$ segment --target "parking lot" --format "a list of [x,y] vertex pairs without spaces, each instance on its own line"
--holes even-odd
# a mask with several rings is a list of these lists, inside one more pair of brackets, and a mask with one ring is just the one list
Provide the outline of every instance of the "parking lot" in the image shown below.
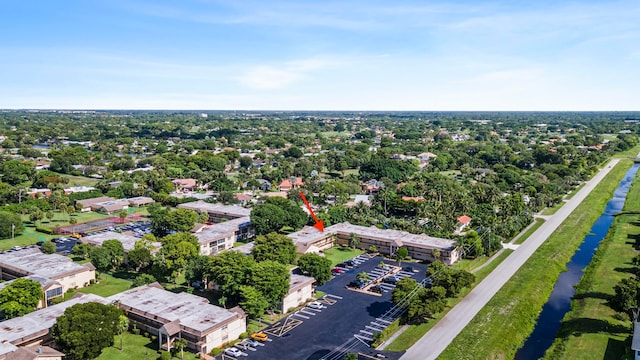
[[[393,306],[391,302],[391,292],[396,285],[383,283],[381,294],[373,294],[362,291],[348,290],[347,285],[355,279],[358,273],[367,272],[372,280],[385,272],[378,266],[382,257],[367,258],[364,254],[355,259],[356,266],[343,267],[344,271],[322,286],[316,289],[327,294],[321,301],[323,307],[319,309],[305,307],[291,314],[287,317],[269,326],[265,331],[269,336],[271,341],[258,348],[246,351],[238,358],[257,359],[297,359],[316,360],[335,350],[347,341],[357,336],[363,343],[369,342],[375,332],[382,331],[390,322],[380,318]],[[427,265],[411,263],[412,272],[401,271],[396,274],[399,278],[409,276],[419,281],[424,280]],[[402,354],[383,352],[387,359],[397,359]],[[397,265],[397,263],[385,260],[384,262],[391,265]],[[234,359],[225,355],[223,359]]]
[[102,233],[112,231],[123,232],[121,233],[141,238],[147,234],[151,234],[151,224],[148,222],[130,222],[130,223],[119,225],[110,226],[103,229],[83,233],[84,236],[88,236]]

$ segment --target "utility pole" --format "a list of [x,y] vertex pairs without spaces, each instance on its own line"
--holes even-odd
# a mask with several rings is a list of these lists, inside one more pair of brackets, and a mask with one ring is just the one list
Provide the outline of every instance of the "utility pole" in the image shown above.
[[14,239],[15,235],[15,224],[12,223],[12,240]]

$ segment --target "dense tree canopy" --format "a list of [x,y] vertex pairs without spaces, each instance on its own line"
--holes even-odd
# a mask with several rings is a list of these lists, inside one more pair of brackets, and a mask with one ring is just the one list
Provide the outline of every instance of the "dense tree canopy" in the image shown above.
[[290,237],[273,232],[272,233],[257,236],[254,242],[254,246],[251,253],[256,261],[260,262],[266,260],[272,260],[284,264],[294,264],[297,254],[296,247]]
[[98,357],[103,349],[114,344],[114,337],[118,332],[119,317],[123,315],[122,311],[113,305],[106,305],[94,302],[74,305],[66,309],[63,315],[57,318],[56,322],[51,329],[51,333],[56,342],[56,345],[65,353],[65,358],[78,360],[91,359]]
[[306,274],[308,273],[309,276],[314,277],[316,281],[316,285],[319,286],[331,279],[331,266],[332,264],[330,260],[317,254],[313,253],[308,253],[300,256],[297,263],[301,271]]
[[28,279],[18,278],[5,287],[0,292],[0,309],[4,313],[4,317],[8,319],[24,315],[35,310],[39,302],[43,297],[43,293],[42,286],[38,282]]

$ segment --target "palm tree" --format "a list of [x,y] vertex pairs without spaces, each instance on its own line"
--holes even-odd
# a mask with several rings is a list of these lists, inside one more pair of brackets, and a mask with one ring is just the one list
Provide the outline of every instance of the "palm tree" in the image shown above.
[[123,336],[124,332],[128,330],[129,324],[129,319],[124,315],[120,315],[119,318],[118,327],[118,331],[120,335],[120,349],[122,352],[123,348]]
[[181,338],[177,340],[174,343],[175,348],[179,350],[181,354],[181,360],[184,360],[184,349],[187,345],[187,341],[184,339]]

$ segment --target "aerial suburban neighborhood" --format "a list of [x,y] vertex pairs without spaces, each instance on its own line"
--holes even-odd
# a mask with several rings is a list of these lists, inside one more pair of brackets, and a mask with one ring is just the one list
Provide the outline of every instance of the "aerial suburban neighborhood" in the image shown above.
[[[474,316],[509,317],[510,311],[527,311],[535,323],[554,281],[537,279],[542,273],[558,273],[601,212],[595,202],[604,204],[622,177],[634,178],[640,118],[634,113],[537,113],[208,113],[206,118],[191,112],[117,112],[7,111],[0,113],[0,280],[0,359],[106,359],[141,355],[147,358],[211,358],[310,359],[377,358],[404,359],[458,357],[448,344],[478,338]],[[624,315],[630,304],[622,288],[632,286],[622,273],[610,284],[608,310]],[[517,289],[521,303],[539,305],[507,309],[487,303],[501,300],[500,287]],[[618,350],[632,353],[636,337],[631,321],[618,314],[616,335],[635,339]],[[451,317],[459,329],[438,331],[430,326]],[[518,351],[530,334],[523,333],[513,340]],[[566,231],[576,236],[562,235],[563,221],[578,221]],[[592,219],[579,226],[586,211],[581,206],[593,209]],[[469,318],[454,318],[467,305]],[[544,252],[568,253],[551,260]],[[498,289],[486,290],[485,286],[500,283]],[[640,191],[633,185],[629,197]]]

